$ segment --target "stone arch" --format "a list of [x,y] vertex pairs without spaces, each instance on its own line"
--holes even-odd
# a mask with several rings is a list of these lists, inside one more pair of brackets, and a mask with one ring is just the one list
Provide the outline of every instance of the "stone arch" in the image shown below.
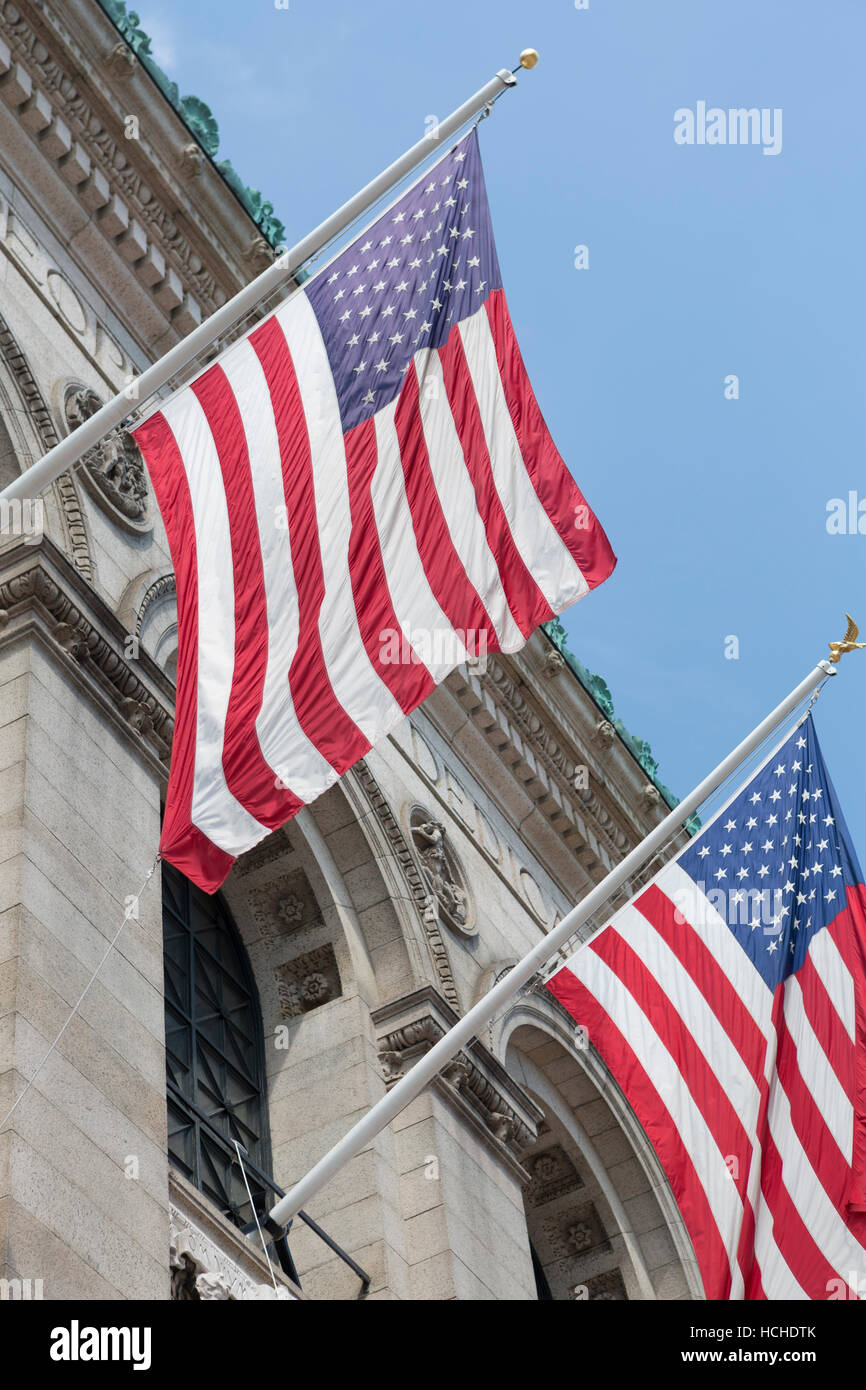
[[494,1053],[545,1112],[545,1123],[536,1141],[520,1157],[533,1179],[524,1199],[530,1238],[555,1298],[703,1298],[702,1287],[691,1243],[664,1172],[633,1111],[594,1050],[586,1046],[574,1022],[553,1000],[535,992],[519,1000],[494,1025],[491,1038]]
[[176,674],[178,624],[177,619],[176,582],[173,572],[149,569],[136,576],[127,586],[118,609],[118,616],[130,633],[174,682]]
[[[32,444],[24,445],[22,452],[25,458],[29,455],[34,461],[58,443],[58,436],[52,416],[24,353],[6,319],[0,313],[0,357],[14,385],[25,412],[32,435]],[[66,547],[75,567],[88,582],[94,582],[95,569],[78,488],[72,472],[66,471],[52,485],[51,492],[65,536]]]

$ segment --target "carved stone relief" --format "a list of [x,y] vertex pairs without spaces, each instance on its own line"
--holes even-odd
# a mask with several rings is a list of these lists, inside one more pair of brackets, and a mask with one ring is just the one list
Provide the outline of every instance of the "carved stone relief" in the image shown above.
[[583,1181],[573,1162],[560,1145],[554,1146],[532,1157],[524,1159],[524,1164],[532,1176],[532,1180],[524,1195],[529,1206],[539,1207],[582,1187]]
[[426,875],[422,873],[399,822],[365,760],[361,759],[355,766],[351,774],[358,782],[383,829],[423,923],[428,946],[436,973],[439,990],[456,1013],[460,1014],[461,1006],[448,955],[439,927],[439,918],[427,884]]
[[330,944],[326,944],[275,968],[281,1014],[284,1019],[293,1018],[317,1008],[342,994],[342,987],[334,951]]
[[[92,495],[116,524],[139,534],[150,531],[149,508],[149,493],[144,461],[132,436],[122,428],[115,428],[82,456],[79,473]],[[66,391],[64,401],[64,414],[69,431],[75,430],[100,409],[102,402],[93,389],[72,384]]]
[[172,1204],[170,1208],[170,1243],[171,1299],[175,1301],[235,1301],[292,1300],[294,1295],[283,1285],[274,1286],[256,1282],[183,1212]]
[[435,819],[424,807],[416,806],[410,810],[410,827],[414,846],[419,858],[422,871],[439,916],[454,931],[465,936],[475,936],[477,929],[472,920],[471,901],[465,877],[458,858],[448,838],[446,827]]
[[579,1207],[567,1207],[555,1216],[544,1221],[543,1227],[553,1253],[558,1259],[566,1259],[591,1252],[598,1253],[609,1251],[611,1247],[595,1207],[591,1202]]
[[[0,356],[11,373],[46,453],[57,444],[58,438],[50,412],[23,352],[5,319],[0,314]],[[61,507],[72,561],[85,579],[93,581],[94,567],[77,487],[72,472],[65,472],[54,482],[54,489]]]
[[250,908],[263,939],[270,945],[299,931],[322,925],[319,906],[307,877],[302,869],[296,869],[249,893]]

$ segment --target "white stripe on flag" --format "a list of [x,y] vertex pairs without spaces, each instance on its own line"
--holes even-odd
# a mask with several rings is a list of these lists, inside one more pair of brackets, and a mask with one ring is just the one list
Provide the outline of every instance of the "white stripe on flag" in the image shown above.
[[849,1167],[852,1159],[853,1135],[853,1108],[812,1028],[805,1011],[801,986],[796,976],[790,976],[786,983],[784,994],[784,1013],[788,1030],[797,1047],[797,1064],[802,1079]]
[[308,803],[337,780],[337,773],[308,738],[298,722],[287,677],[298,645],[299,619],[296,588],[294,580],[279,443],[269,389],[259,358],[247,338],[228,351],[220,361],[240,412],[248,449],[263,570],[268,622],[268,652],[261,708],[255,724],[263,758],[296,796]]
[[864,1250],[843,1221],[816,1175],[793,1127],[788,1099],[781,1082],[777,1079],[772,1087],[767,1115],[768,1123],[782,1162],[782,1180],[795,1207],[801,1215],[813,1240],[830,1266],[848,1283],[847,1274],[862,1267]]
[[809,946],[809,955],[817,973],[852,1043],[856,1037],[855,993],[853,979],[836,945],[828,931],[822,929],[813,936]]
[[478,406],[495,485],[517,547],[522,555],[533,557],[533,577],[548,602],[560,610],[587,592],[587,584],[567,547],[540,502],[525,466],[502,385],[494,343],[486,310],[482,308],[459,324],[458,328]]
[[654,881],[660,890],[672,901],[714,958],[758,1028],[768,1040],[773,1033],[771,1015],[772,997],[761,976],[733,935],[728,924],[680,865],[676,862],[666,865]]
[[235,602],[233,565],[227,504],[219,461],[207,419],[193,391],[184,391],[167,403],[162,412],[175,437],[188,481],[198,557],[208,556],[210,583],[198,589],[198,673],[196,739],[190,821],[223,851],[237,857],[270,832],[234,798],[225,781],[222,761],[226,719],[233,678],[235,643]]
[[618,913],[611,924],[643,962],[682,1020],[705,1058],[714,1076],[726,1093],[752,1144],[756,1143],[756,1127],[761,1098],[759,1085],[698,987],[675,953],[641,913],[630,903]]
[[374,415],[377,453],[377,463],[371,486],[371,493],[388,588],[396,616],[407,641],[411,643],[413,630],[418,635],[418,655],[425,659],[426,666],[437,684],[457,665],[469,659],[467,649],[441,608],[429,584],[417,547],[401,462],[395,418],[398,403],[396,399]]
[[285,334],[294,367],[309,438],[314,483],[315,503],[325,590],[318,623],[327,672],[337,700],[372,745],[378,741],[404,716],[401,708],[370,662],[359,627],[348,564],[348,552],[351,526],[345,449],[336,390],[321,332],[310,302],[304,293],[295,294],[275,315]]
[[414,363],[418,378],[419,408],[432,476],[451,539],[471,583],[475,589],[494,627],[501,649],[506,652],[517,651],[525,641],[511,613],[496,562],[490,548],[447,395],[441,361],[436,350],[423,350],[415,354]]

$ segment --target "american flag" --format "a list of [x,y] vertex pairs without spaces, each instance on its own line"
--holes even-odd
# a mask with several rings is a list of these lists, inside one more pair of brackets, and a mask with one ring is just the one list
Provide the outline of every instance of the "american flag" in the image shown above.
[[866,1289],[866,889],[809,716],[687,847],[548,981],[548,988],[581,1024],[635,1111],[664,1168],[694,1247],[706,1295],[709,1299],[852,1299]]
[[616,563],[608,541],[553,445],[528,380],[509,318],[493,238],[477,139],[474,130],[314,278],[140,425],[134,434],[147,463],[167,532],[178,585],[178,662],[176,724],[161,853],[208,892],[220,886],[235,859],[329,787],[460,663],[496,650],[515,652],[535,629],[607,578]]

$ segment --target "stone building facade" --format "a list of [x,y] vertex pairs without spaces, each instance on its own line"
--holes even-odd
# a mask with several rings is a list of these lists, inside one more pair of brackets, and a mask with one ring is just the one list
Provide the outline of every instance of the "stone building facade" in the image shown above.
[[[367,1281],[309,1226],[297,1222],[288,1241],[295,1268],[269,1270],[251,1219],[241,1172],[214,1125],[284,1189],[301,1176],[398,1077],[662,817],[667,808],[649,763],[569,657],[539,631],[518,656],[491,658],[484,673],[463,668],[334,788],[238,863],[218,900],[204,903],[174,876],[156,874],[131,910],[155,854],[171,743],[176,626],[172,565],[148,480],[132,440],[119,430],[44,494],[44,510],[4,515],[0,551],[0,1112],[5,1115],[53,1041],[125,915],[132,914],[75,1019],[0,1135],[0,1277],[53,1298],[675,1299],[701,1296],[692,1250],[661,1170],[629,1107],[573,1021],[538,987],[524,991],[387,1130],[320,1193],[310,1214],[366,1274]],[[210,159],[199,103],[171,101],[140,44],[117,31],[123,5],[84,0],[50,11],[34,0],[0,0],[0,483],[4,485],[121,388],[192,328],[269,261],[274,230]]]

